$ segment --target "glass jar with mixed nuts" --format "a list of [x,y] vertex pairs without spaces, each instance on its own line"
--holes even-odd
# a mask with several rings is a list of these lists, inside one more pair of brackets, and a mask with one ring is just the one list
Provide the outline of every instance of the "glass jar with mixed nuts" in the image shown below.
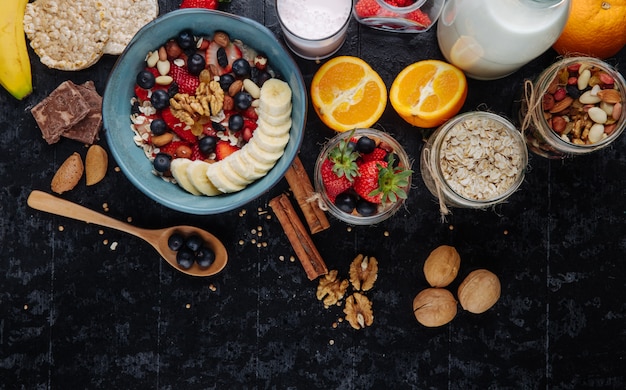
[[590,57],[570,57],[555,63],[542,72],[534,83],[527,81],[526,92],[520,113],[522,124],[522,131],[529,149],[536,154],[547,158],[560,159],[589,153],[604,148],[613,142],[623,131],[626,126],[626,109],[624,105],[626,86],[626,82],[620,73],[603,61]]
[[441,215],[449,214],[449,207],[484,209],[504,201],[516,191],[523,181],[528,160],[528,152],[521,134],[510,121],[493,113],[476,111],[458,115],[440,126],[429,138],[422,150],[420,167],[423,180],[430,191],[439,201]]

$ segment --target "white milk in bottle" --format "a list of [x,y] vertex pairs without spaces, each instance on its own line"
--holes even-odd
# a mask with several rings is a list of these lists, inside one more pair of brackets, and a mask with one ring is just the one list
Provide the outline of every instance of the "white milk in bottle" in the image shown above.
[[463,70],[468,77],[485,80],[501,78],[514,72],[550,48],[560,35],[568,18],[570,9],[570,0],[447,0],[437,26],[437,35],[439,47],[447,60]]

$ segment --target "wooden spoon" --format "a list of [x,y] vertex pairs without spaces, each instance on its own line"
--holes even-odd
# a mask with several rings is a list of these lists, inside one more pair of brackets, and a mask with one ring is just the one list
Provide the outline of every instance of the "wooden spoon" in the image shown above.
[[[152,245],[163,258],[176,269],[184,273],[194,276],[210,276],[218,273],[225,267],[228,257],[226,250],[220,240],[210,233],[197,227],[183,225],[160,229],[146,229],[137,227],[102,214],[77,204],[35,189],[28,197],[27,204],[35,209],[70,218],[118,230],[141,238]],[[212,266],[202,269],[195,261],[190,269],[185,269],[179,266],[176,260],[176,253],[168,247],[168,239],[175,231],[186,237],[192,234],[198,234],[207,246],[215,252],[215,259]]]

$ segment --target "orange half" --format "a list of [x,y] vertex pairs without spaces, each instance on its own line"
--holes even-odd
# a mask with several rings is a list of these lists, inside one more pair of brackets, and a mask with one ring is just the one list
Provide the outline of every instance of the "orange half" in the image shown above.
[[456,67],[446,62],[435,60],[423,60],[408,66],[399,73],[391,86],[389,95],[391,103],[396,112],[406,121],[412,125],[424,128],[437,127],[458,113],[462,107],[467,96],[467,83],[464,73]]
[[341,132],[358,128],[367,128],[372,126],[381,116],[385,109],[387,101],[387,89],[381,77],[362,59],[350,56],[340,56],[332,59],[322,65],[314,75],[311,86],[311,98],[314,109],[324,124],[336,131]]

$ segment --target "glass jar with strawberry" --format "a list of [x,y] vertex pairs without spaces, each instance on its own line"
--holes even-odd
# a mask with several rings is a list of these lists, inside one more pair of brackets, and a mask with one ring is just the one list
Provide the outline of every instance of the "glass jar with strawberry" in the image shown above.
[[369,225],[381,222],[390,217],[401,208],[407,198],[411,184],[412,174],[409,158],[402,146],[392,137],[385,132],[373,129],[357,129],[350,132],[340,133],[328,141],[317,158],[314,174],[315,189],[323,208],[327,209],[331,215],[347,223],[355,225]]
[[429,30],[435,23],[439,17],[444,4],[444,0],[358,0],[354,2],[353,14],[356,20],[365,25],[373,28],[386,31],[406,33],[420,33]]

